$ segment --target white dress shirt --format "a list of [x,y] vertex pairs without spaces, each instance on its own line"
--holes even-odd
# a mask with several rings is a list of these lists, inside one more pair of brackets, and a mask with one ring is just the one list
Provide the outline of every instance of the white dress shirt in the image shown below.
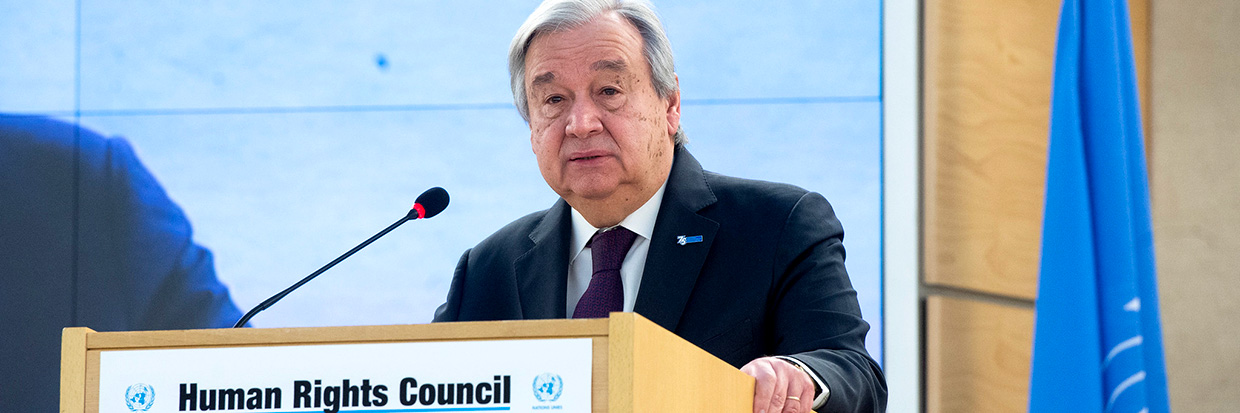
[[[624,219],[619,224],[637,235],[620,267],[624,299],[623,312],[633,312],[650,245],[650,241],[666,187],[666,180],[656,193],[643,205]],[[593,226],[574,207],[571,211],[572,237],[569,246],[569,264],[566,303],[567,314],[571,318],[577,303],[588,287],[593,273],[591,249],[586,245],[596,232],[602,229]]]

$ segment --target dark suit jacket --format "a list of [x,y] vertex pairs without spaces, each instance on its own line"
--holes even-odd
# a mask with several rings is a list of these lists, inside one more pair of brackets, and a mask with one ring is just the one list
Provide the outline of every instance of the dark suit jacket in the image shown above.
[[0,356],[0,412],[52,412],[57,410],[61,328],[80,325],[103,331],[227,327],[240,317],[226,287],[217,280],[209,250],[192,243],[190,224],[180,208],[172,202],[123,139],[103,137],[91,131],[43,117],[0,115]]
[[[663,203],[659,211],[634,311],[737,367],[764,355],[791,355],[803,361],[817,373],[832,391],[823,411],[882,411],[886,404],[886,385],[880,369],[864,349],[864,337],[870,326],[861,318],[859,304],[844,267],[843,229],[823,196],[789,185],[734,178],[704,171],[685,148],[677,148]],[[436,311],[435,321],[459,321],[566,318],[566,279],[571,228],[569,206],[561,199],[551,209],[533,213],[508,225],[465,253],[458,264],[446,303]],[[702,235],[703,242],[678,245],[676,237]]]

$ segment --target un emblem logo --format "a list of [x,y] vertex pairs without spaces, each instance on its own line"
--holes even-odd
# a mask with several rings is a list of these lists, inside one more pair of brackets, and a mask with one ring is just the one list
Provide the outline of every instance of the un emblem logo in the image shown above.
[[554,402],[559,398],[563,389],[563,383],[560,376],[552,373],[544,373],[535,377],[533,384],[533,393],[537,400],[541,402]]
[[130,386],[127,390],[125,396],[126,403],[129,409],[136,412],[149,410],[153,405],[155,394],[153,387],[142,383],[138,383]]

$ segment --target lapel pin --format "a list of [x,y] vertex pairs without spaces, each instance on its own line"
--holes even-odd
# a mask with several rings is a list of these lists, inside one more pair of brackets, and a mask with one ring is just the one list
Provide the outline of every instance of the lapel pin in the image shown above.
[[698,243],[703,241],[703,236],[699,235],[694,236],[679,235],[677,238],[677,244],[682,245],[682,246],[691,243]]

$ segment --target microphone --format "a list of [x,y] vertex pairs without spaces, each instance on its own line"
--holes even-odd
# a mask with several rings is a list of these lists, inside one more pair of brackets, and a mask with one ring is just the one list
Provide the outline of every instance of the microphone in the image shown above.
[[259,304],[244,315],[232,328],[241,328],[256,314],[270,307],[296,289],[307,283],[319,275],[404,223],[411,220],[431,218],[444,210],[449,203],[449,196],[446,190],[440,187],[434,187],[427,190],[417,197],[413,206],[405,216],[383,230],[293,285]]

